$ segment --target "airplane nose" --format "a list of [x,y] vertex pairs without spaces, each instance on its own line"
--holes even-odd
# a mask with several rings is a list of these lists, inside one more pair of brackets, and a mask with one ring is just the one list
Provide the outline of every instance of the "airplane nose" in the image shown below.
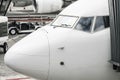
[[24,38],[17,43],[9,49],[7,53],[5,54],[4,61],[7,66],[16,71],[20,73],[22,73],[26,75],[30,76],[43,80],[47,80],[49,68],[49,45],[48,41],[47,34],[46,32],[41,30],[38,30]]

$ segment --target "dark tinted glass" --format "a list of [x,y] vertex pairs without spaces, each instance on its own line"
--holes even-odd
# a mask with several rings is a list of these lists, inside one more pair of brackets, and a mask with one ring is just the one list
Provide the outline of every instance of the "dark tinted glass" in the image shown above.
[[29,24],[25,23],[22,23],[21,26],[21,30],[29,30]]
[[76,27],[76,29],[86,31],[90,31],[92,25],[93,19],[93,17],[82,17],[79,21]]
[[99,31],[105,28],[104,23],[103,17],[102,16],[98,16],[96,19],[95,28],[94,29],[95,31]]
[[7,36],[7,22],[3,22],[5,23],[0,23],[0,37]]
[[105,29],[105,28],[110,27],[109,18],[109,16],[99,16],[96,18],[95,29],[93,30],[98,31]]

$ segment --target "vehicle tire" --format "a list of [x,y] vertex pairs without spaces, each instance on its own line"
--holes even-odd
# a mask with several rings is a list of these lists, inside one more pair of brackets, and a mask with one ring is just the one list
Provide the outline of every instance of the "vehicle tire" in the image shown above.
[[6,53],[8,49],[8,44],[6,43],[4,43],[3,48],[3,52]]
[[37,27],[35,30],[39,29],[41,27]]
[[17,33],[17,29],[13,28],[9,30],[9,34],[14,35],[18,34]]
[[120,66],[118,66],[117,71],[118,72],[120,72]]
[[113,64],[113,70],[117,70],[118,66],[117,66]]

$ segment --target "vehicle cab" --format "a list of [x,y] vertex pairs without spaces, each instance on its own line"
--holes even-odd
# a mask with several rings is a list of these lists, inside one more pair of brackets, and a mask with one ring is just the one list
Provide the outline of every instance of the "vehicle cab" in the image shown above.
[[7,31],[8,27],[8,18],[3,16],[0,16],[0,48],[3,48],[3,51],[5,54],[8,49],[8,45],[7,43],[8,37],[8,29]]

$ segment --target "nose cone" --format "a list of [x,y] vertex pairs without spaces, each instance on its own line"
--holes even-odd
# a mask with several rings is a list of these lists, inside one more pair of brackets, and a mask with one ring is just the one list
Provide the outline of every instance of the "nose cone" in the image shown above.
[[12,47],[9,49],[5,56],[4,60],[6,65],[12,69],[16,71],[24,74],[30,76],[43,80],[47,80],[48,75],[49,63],[49,45],[46,31],[45,31],[41,29],[38,30],[31,34],[26,37],[17,43]]

